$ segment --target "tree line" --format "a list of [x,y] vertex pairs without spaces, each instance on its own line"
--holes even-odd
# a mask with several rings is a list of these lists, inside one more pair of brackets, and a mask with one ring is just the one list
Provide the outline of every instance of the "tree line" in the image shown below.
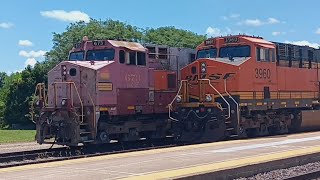
[[29,108],[32,99],[36,84],[42,82],[47,82],[47,72],[60,62],[67,59],[69,51],[71,50],[74,44],[80,42],[85,35],[91,40],[106,39],[119,39],[144,43],[148,43],[166,45],[173,47],[183,47],[194,48],[202,42],[207,37],[204,35],[199,35],[193,32],[181,29],[178,29],[172,26],[155,28],[148,28],[144,29],[119,21],[109,19],[104,21],[92,19],[89,23],[82,22],[72,23],[67,26],[65,31],[61,33],[53,33],[53,48],[47,53],[44,61],[36,63],[34,67],[28,66],[22,71],[13,73],[9,75],[3,72],[0,72],[0,129],[6,129],[11,128],[13,124],[18,124],[22,126],[27,126],[31,124]]

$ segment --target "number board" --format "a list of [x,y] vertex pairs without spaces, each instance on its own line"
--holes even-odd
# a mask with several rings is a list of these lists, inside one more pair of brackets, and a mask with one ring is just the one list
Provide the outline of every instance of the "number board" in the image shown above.
[[271,79],[271,70],[269,69],[259,68],[255,68],[255,78],[260,79]]
[[93,41],[93,46],[104,46],[105,45],[105,41]]
[[239,38],[237,37],[225,37],[224,39],[225,43],[238,43],[239,42]]
[[207,39],[209,40],[205,40],[204,44],[206,45],[204,46],[214,45],[215,44],[215,40],[213,39]]

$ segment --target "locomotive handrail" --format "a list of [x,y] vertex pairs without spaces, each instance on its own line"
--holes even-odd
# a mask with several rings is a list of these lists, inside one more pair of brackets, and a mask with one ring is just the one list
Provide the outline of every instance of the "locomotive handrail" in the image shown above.
[[179,95],[182,87],[183,86],[183,82],[189,82],[186,80],[181,80],[180,83],[180,85],[176,95],[169,105],[168,104],[169,114],[169,118],[174,121],[180,121],[176,119],[171,117],[172,104],[173,104],[176,99]]
[[[225,93],[230,97],[228,98],[232,99],[232,101],[236,104],[237,110],[237,118],[238,126],[240,125],[240,121],[239,108],[239,104],[230,94],[227,90],[227,79],[225,79],[224,81]],[[237,131],[238,131],[239,127],[238,127]]]
[[93,114],[94,118],[93,116],[94,122],[93,120],[93,125],[95,129],[95,131],[97,131],[96,122],[96,111],[95,107],[96,107],[92,98],[91,94],[90,94],[86,85],[86,84],[83,83],[83,84],[85,87],[89,96],[89,98],[93,106],[93,112],[94,110]]
[[[84,119],[84,109],[82,100],[78,90],[74,82],[55,82],[53,83],[54,89],[55,105],[56,108],[57,104],[57,99],[56,84],[66,84],[73,85],[74,87],[80,102],[81,108],[81,123],[85,122],[83,121]],[[70,96],[72,103],[72,107],[73,105],[73,94],[71,98]],[[71,88],[70,87],[70,92],[71,92]],[[71,87],[73,86],[69,86]]]
[[[34,95],[35,97],[38,91],[38,95],[39,99],[38,100],[40,104],[40,100],[44,99],[43,100],[43,102],[42,106],[47,106],[47,95],[45,91],[45,83],[38,83],[36,86],[34,93],[33,97]],[[31,121],[36,124],[36,122],[34,120],[34,103],[35,99],[33,98],[31,106]]]
[[208,81],[209,84],[212,89],[214,89],[214,91],[216,91],[220,97],[224,100],[228,107],[228,117],[225,119],[229,119],[231,115],[230,105],[222,95],[211,83],[210,79],[200,79],[198,80],[204,81]]

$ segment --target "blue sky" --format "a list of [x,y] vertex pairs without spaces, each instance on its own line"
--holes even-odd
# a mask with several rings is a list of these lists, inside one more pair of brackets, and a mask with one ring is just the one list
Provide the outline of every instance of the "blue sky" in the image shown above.
[[52,32],[62,33],[70,22],[91,18],[104,20],[109,18],[126,22],[139,27],[149,27],[174,26],[178,28],[186,29],[201,34],[206,34],[212,36],[243,33],[261,36],[268,40],[315,46],[320,45],[320,13],[317,13],[320,5],[320,1],[314,0],[299,1],[295,0],[268,1],[236,0],[223,1],[205,0],[190,1],[184,0],[163,0],[159,1],[143,0],[127,0],[117,1],[95,0],[90,1],[56,0],[31,0],[25,1],[12,0],[2,2],[0,8],[0,37],[1,41],[0,46],[1,60],[0,71],[9,72],[21,71],[28,64],[34,64],[34,62],[43,60],[43,54],[52,48]]

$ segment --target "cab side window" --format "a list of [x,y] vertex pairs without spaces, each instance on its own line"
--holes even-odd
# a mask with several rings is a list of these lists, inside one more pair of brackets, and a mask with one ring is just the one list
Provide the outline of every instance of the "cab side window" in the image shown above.
[[256,48],[256,57],[257,61],[269,62],[272,61],[270,62],[275,62],[275,51],[276,50],[272,49]]
[[126,63],[125,62],[125,51],[124,50],[120,50],[119,53],[119,62],[122,64]]
[[129,65],[136,65],[136,52],[130,52],[129,55]]
[[[133,52],[128,52],[124,53],[124,55],[123,56],[127,65],[133,65],[146,66],[146,54],[145,52],[141,52],[131,51]],[[121,57],[119,54],[119,58],[121,59]]]
[[145,66],[146,64],[146,54],[143,52],[137,52],[137,65],[141,65]]

